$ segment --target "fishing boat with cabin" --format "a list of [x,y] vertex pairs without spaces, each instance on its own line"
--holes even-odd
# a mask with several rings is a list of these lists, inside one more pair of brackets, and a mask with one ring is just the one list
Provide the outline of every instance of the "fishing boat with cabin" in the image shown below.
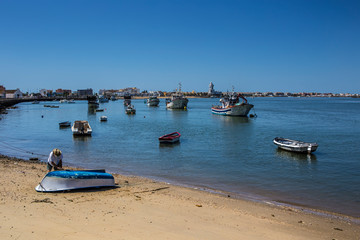
[[156,97],[158,96],[151,96],[146,100],[146,104],[149,106],[158,106],[160,102],[160,100]]
[[[225,97],[220,99],[220,101],[221,105],[212,107],[211,110],[213,114],[228,116],[247,116],[249,112],[254,106],[254,105],[248,103],[247,99],[241,94],[240,93],[236,94],[237,93],[233,92],[231,94]],[[239,101],[240,97],[243,101],[241,102]]]
[[179,87],[175,93],[173,93],[170,99],[166,99],[166,107],[170,109],[187,109],[188,99],[185,97],[183,95],[181,91],[181,83],[179,83]]

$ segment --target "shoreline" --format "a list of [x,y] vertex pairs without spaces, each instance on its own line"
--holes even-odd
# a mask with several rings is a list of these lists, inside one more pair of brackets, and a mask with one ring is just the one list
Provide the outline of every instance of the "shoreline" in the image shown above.
[[[236,199],[253,202],[266,205],[270,205],[278,207],[287,207],[295,209],[299,211],[326,217],[331,218],[337,218],[341,219],[345,221],[352,222],[360,225],[360,217],[353,216],[342,213],[329,210],[325,209],[320,209],[312,206],[294,202],[289,201],[285,201],[273,200],[267,197],[249,192],[232,192],[224,190],[212,188],[208,186],[184,183],[179,182],[168,179],[158,178],[149,176],[145,176],[137,175],[133,173],[129,172],[121,172],[113,171],[106,169],[107,172],[114,175],[118,175],[124,177],[147,179],[147,180],[171,185],[183,188],[192,189],[197,191],[206,192],[211,194],[220,195],[224,197],[229,197]],[[21,161],[29,162],[37,164],[45,164],[47,160],[47,156],[44,158],[31,157],[27,160],[20,157],[4,155],[0,153],[0,159],[2,158],[13,159]],[[73,169],[89,169],[84,166],[81,166],[73,164],[66,164],[64,168]]]
[[[98,239],[102,238],[115,239],[123,238],[128,239],[245,239],[357,239],[360,235],[359,219],[348,217],[356,221],[347,221],[345,216],[338,214],[330,214],[335,217],[321,216],[327,212],[315,211],[320,214],[309,213],[292,206],[278,206],[262,202],[257,202],[229,197],[218,192],[209,192],[161,182],[141,177],[113,174],[118,187],[114,188],[64,192],[66,193],[38,193],[34,189],[37,184],[47,172],[45,162],[31,161],[0,155],[0,168],[3,173],[0,179],[2,187],[0,206],[0,211],[6,221],[1,227],[0,235],[1,239],[17,238],[22,239],[43,239],[51,237],[58,239],[66,236],[66,239]],[[74,169],[75,167],[64,167]]]

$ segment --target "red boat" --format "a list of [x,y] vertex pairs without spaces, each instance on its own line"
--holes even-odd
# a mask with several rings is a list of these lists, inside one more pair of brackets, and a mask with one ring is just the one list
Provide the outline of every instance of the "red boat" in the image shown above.
[[179,141],[180,139],[181,134],[178,132],[172,132],[174,133],[167,134],[160,137],[159,138],[160,143],[174,143]]

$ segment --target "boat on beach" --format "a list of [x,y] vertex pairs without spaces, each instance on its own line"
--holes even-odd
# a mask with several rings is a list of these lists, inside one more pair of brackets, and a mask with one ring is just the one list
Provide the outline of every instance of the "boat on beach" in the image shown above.
[[105,170],[62,170],[58,171],[54,171],[47,173],[39,184],[39,185],[35,187],[35,190],[39,192],[54,192],[70,190],[91,188],[108,187],[114,187],[115,185],[114,177],[110,174],[105,172]]
[[160,137],[159,138],[159,142],[162,143],[174,143],[179,141],[181,136],[182,135],[178,132],[172,132],[174,133],[167,134]]
[[71,126],[71,122],[69,121],[63,121],[65,122],[60,122],[59,125],[60,128],[70,127]]
[[160,100],[156,97],[158,96],[151,96],[146,100],[146,104],[149,106],[158,106],[160,102]]
[[83,136],[89,135],[88,136],[92,134],[92,129],[89,124],[88,121],[82,120],[77,120],[79,121],[75,121],[72,127],[73,136],[74,135],[78,135]]
[[174,93],[172,95],[170,99],[166,99],[166,107],[170,109],[185,109],[187,108],[188,100],[186,97],[184,97],[181,91],[181,84],[179,84],[179,89]]
[[304,142],[295,140],[287,139],[281,137],[277,137],[273,139],[273,143],[279,147],[277,148],[283,149],[289,151],[303,153],[310,153],[316,151],[318,147],[318,144],[314,142],[312,143]]
[[[228,96],[225,97],[220,99],[221,106],[212,106],[211,110],[213,114],[229,116],[247,116],[249,112],[253,107],[254,105],[248,103],[246,98],[240,94],[237,94],[233,92],[233,93]],[[240,98],[244,100],[241,102],[239,101]]]

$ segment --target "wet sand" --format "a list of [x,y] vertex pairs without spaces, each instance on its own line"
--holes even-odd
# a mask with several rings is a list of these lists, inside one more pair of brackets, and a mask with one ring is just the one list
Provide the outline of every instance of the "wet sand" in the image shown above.
[[188,188],[172,185],[143,178],[113,174],[117,184],[117,188],[110,188],[54,193],[39,193],[33,190],[47,172],[45,163],[34,162],[0,156],[0,165],[1,173],[0,182],[1,186],[0,217],[0,239],[142,239],[276,239],[360,239],[360,230],[359,219],[354,219],[350,221],[344,216],[334,214],[335,217],[326,217],[321,215],[308,213],[300,209],[248,201]]

